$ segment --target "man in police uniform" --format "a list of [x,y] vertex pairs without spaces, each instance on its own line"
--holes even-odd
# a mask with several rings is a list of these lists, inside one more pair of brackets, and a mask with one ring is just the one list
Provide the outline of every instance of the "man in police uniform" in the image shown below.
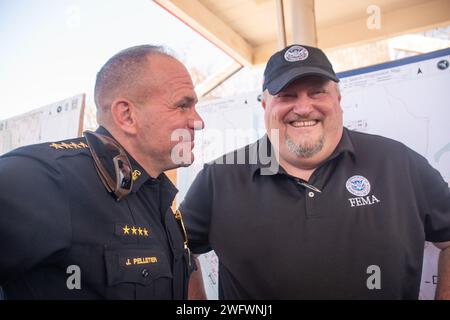
[[[193,266],[181,227],[180,215],[175,216],[170,207],[177,190],[162,171],[191,164],[194,130],[202,128],[203,124],[195,109],[197,99],[191,79],[185,67],[161,47],[145,45],[126,49],[113,56],[101,69],[97,76],[95,91],[99,129],[95,132],[86,133],[86,137],[22,147],[0,157],[0,283],[7,299],[184,299],[187,295],[187,281]],[[171,136],[176,129],[184,132],[181,141]],[[179,153],[172,155],[173,148],[180,146]]]
[[[192,251],[199,254],[214,249],[219,258],[219,298],[227,299],[418,299],[425,239],[434,242],[441,250],[437,298],[450,298],[450,191],[440,174],[427,163],[426,159],[400,143],[383,137],[350,131],[343,127],[338,80],[328,59],[320,49],[306,46],[292,45],[274,54],[268,62],[264,74],[262,105],[264,109],[267,134],[257,142],[206,165],[196,178],[179,209],[185,218]],[[229,159],[243,159],[247,159],[246,164],[226,164]]]

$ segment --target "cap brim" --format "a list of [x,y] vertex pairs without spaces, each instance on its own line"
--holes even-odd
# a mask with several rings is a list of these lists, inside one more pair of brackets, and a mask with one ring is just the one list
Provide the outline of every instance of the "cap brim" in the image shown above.
[[315,75],[323,77],[336,82],[339,82],[339,79],[333,74],[322,69],[314,67],[303,67],[299,68],[292,68],[277,78],[276,78],[267,84],[266,88],[272,96],[278,93],[285,87],[294,81],[303,77],[311,75]]

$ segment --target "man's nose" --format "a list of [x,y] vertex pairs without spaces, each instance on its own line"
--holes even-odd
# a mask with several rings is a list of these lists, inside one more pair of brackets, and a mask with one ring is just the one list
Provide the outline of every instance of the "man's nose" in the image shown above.
[[297,94],[297,98],[294,102],[293,106],[292,111],[300,115],[306,115],[310,113],[313,109],[313,105],[312,100],[308,95],[306,92],[301,92]]
[[202,130],[204,127],[204,122],[196,110],[193,111],[193,116],[190,120],[189,118],[189,127],[195,130]]

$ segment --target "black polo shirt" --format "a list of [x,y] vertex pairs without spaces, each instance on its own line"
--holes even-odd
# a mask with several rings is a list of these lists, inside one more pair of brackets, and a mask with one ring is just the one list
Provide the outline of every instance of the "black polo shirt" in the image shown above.
[[[0,157],[0,284],[3,288],[7,299],[180,299],[186,298],[188,270],[184,256],[182,235],[170,207],[177,190],[163,173],[156,179],[149,176],[137,162],[130,157],[134,179],[133,191],[118,203],[105,188],[96,172],[91,154],[84,138],[79,138],[60,142],[39,144],[20,148]],[[77,266],[81,272],[81,288],[69,288],[67,284],[69,277],[75,274],[71,266]],[[111,136],[104,128],[99,128],[97,132]],[[99,150],[99,157],[106,156],[106,150]]]
[[[227,299],[417,299],[420,285],[424,245],[424,241],[442,242],[450,240],[450,190],[437,170],[432,168],[424,158],[401,143],[378,136],[344,130],[342,139],[329,159],[315,170],[308,183],[285,173],[284,169],[274,170],[267,162],[263,166],[260,155],[253,161],[268,141],[265,136],[257,142],[226,156],[237,159],[243,154],[248,155],[246,164],[207,164],[196,178],[181,205],[193,252],[202,253],[214,249],[219,258],[219,298]],[[226,155],[215,162],[225,163]],[[268,169],[274,171],[272,175],[267,174]]]

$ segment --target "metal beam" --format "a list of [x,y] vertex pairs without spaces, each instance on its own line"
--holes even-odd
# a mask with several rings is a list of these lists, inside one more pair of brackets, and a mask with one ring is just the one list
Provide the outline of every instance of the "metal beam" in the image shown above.
[[284,9],[283,0],[273,0],[275,1],[277,17],[277,31],[278,47],[280,50],[286,47],[287,43],[286,36],[285,24],[284,13]]
[[292,27],[292,42],[295,43],[313,46],[317,46],[317,37],[316,30],[315,13],[314,0],[290,0],[290,11],[292,24],[291,29]]
[[155,2],[198,32],[214,44],[223,50],[240,64],[250,66],[253,64],[253,48],[238,34],[204,6],[197,0],[153,0]]
[[234,62],[232,63],[216,73],[212,75],[194,88],[199,99],[207,94],[213,90],[240,70],[244,67],[241,64]]

